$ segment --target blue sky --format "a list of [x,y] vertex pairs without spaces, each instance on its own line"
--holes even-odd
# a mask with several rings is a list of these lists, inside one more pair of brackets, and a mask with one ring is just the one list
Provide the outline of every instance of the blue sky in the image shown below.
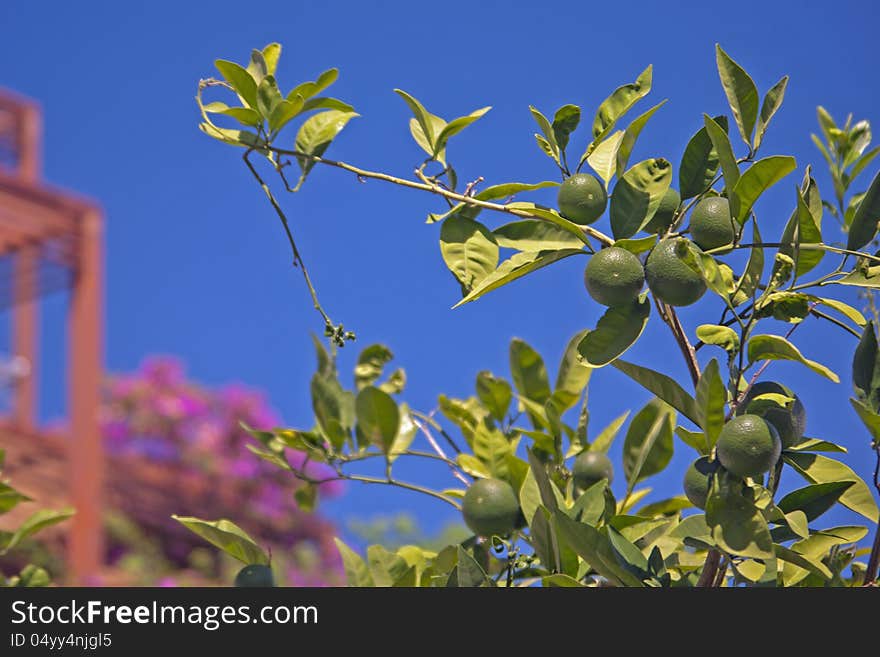
[[[291,425],[311,424],[308,384],[314,361],[309,334],[321,329],[276,220],[236,153],[199,133],[194,95],[198,78],[212,76],[215,57],[244,61],[251,49],[275,40],[285,45],[278,76],[285,89],[334,65],[342,72],[333,92],[353,104],[363,117],[352,122],[327,155],[369,168],[406,176],[423,157],[407,133],[408,109],[391,90],[401,86],[440,116],[453,117],[490,104],[492,112],[453,141],[448,155],[464,181],[484,176],[488,183],[553,179],[557,171],[534,143],[529,103],[549,113],[564,102],[582,105],[587,126],[601,99],[654,63],[654,90],[645,104],[671,99],[649,124],[631,161],[663,155],[677,165],[688,138],[700,127],[702,114],[729,112],[715,70],[713,46],[717,41],[751,73],[762,93],[784,74],[792,75],[783,108],[774,120],[762,152],[796,155],[800,172],[769,192],[758,208],[765,237],[778,235],[791,210],[792,188],[807,163],[816,164],[820,188],[830,197],[830,185],[808,134],[815,130],[815,106],[823,103],[838,119],[851,112],[880,126],[876,86],[876,8],[870,2],[740,2],[716,12],[699,3],[447,2],[437,5],[402,2],[303,2],[121,3],[115,2],[41,3],[7,0],[0,5],[0,84],[40,101],[45,113],[47,180],[99,199],[107,213],[107,369],[130,371],[149,353],[171,353],[186,359],[192,376],[211,385],[237,380],[265,389]],[[358,347],[379,341],[389,344],[410,376],[406,399],[416,408],[432,409],[438,393],[470,395],[477,370],[507,374],[507,346],[512,336],[525,338],[543,353],[553,374],[568,337],[594,324],[601,311],[582,289],[582,261],[569,260],[451,312],[460,292],[439,257],[437,226],[424,225],[425,214],[443,207],[438,198],[318,168],[300,194],[283,198],[321,298],[335,319],[358,332],[358,343],[343,352],[342,367],[348,369]],[[836,386],[798,366],[774,364],[768,374],[792,384],[809,409],[808,434],[841,442],[851,449],[845,460],[867,479],[872,465],[866,437],[847,403],[852,337],[812,320],[797,333],[801,349],[841,373],[844,383]],[[432,529],[455,517],[452,510],[412,494],[377,487],[356,489],[326,509],[336,519],[408,509]],[[649,396],[614,371],[600,371],[591,381],[591,428],[594,433],[628,407],[640,407]],[[46,398],[44,416],[61,414],[59,337],[64,298],[48,302],[44,322]],[[672,339],[655,316],[630,358],[683,378],[687,375]],[[671,474],[656,478],[656,498],[675,489],[691,451],[679,443]],[[687,328],[718,318],[718,301],[681,313]],[[442,487],[453,483],[447,472],[410,468],[405,474]],[[585,126],[571,140],[575,155],[586,145]],[[553,191],[535,194],[534,201],[554,204]],[[856,520],[851,514],[834,512],[841,523]]]

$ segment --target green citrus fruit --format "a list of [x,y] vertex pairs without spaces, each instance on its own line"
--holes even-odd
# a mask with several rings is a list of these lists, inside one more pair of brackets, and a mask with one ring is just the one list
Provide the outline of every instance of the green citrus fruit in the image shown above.
[[716,456],[723,467],[735,475],[742,477],[757,477],[767,472],[776,464],[781,452],[781,441],[775,428],[761,417],[753,414],[744,414],[733,419],[726,423],[721,431],[716,444]]
[[639,258],[627,250],[617,247],[609,247],[601,250],[590,258],[585,271],[585,285],[591,297],[599,303],[608,306],[623,306],[632,303],[637,297],[644,283],[644,270]]
[[610,484],[614,475],[612,463],[605,453],[596,451],[583,451],[577,457],[573,465],[572,472],[574,482],[579,489],[584,489],[588,488],[602,479],[607,479]]
[[723,197],[709,197],[698,202],[691,213],[690,224],[690,229],[693,241],[704,250],[708,250],[731,244],[735,236],[735,232],[728,199]]
[[507,482],[497,479],[477,479],[467,490],[463,498],[462,511],[466,525],[477,535],[487,537],[494,535],[504,536],[512,532],[521,520],[521,513],[518,499],[512,487]]
[[679,192],[673,188],[669,188],[662,198],[658,207],[654,215],[645,227],[644,230],[649,233],[655,234],[665,231],[672,223],[675,213],[681,202],[681,198]]
[[[741,413],[750,413],[759,415],[775,427],[779,435],[784,449],[798,443],[804,434],[806,422],[806,413],[804,405],[791,389],[777,382],[764,381],[754,384],[740,403],[738,409],[742,409]],[[754,399],[763,394],[776,394],[795,399],[788,407],[782,406],[769,399],[763,400]]]
[[686,306],[694,303],[701,298],[707,289],[702,277],[688,266],[678,252],[677,239],[662,240],[654,248],[648,256],[645,267],[646,280],[651,291],[657,298],[666,303],[675,306]]
[[239,571],[235,578],[234,583],[235,587],[274,587],[275,585],[273,574],[270,566],[253,564],[246,566]]
[[558,205],[561,214],[573,222],[584,225],[593,223],[600,217],[606,208],[607,200],[607,194],[605,189],[598,179],[591,175],[580,173],[570,177],[563,182],[558,191]]
[[698,459],[691,464],[686,471],[684,479],[684,491],[687,497],[694,505],[700,509],[705,509],[707,499],[712,475],[717,468],[717,464],[709,460],[709,458],[704,456]]

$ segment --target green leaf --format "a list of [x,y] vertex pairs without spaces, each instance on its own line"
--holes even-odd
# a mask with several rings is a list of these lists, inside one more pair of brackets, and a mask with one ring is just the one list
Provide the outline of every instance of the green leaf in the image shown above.
[[[353,112],[342,112],[334,110],[327,110],[309,117],[302,125],[297,134],[295,142],[295,149],[302,153],[318,157],[322,156],[334,139],[350,120],[360,115]],[[305,155],[298,155],[297,159],[302,171],[301,180],[304,180],[316,162]]]
[[418,428],[412,417],[409,407],[405,404],[401,404],[399,409],[400,415],[400,421],[397,433],[388,452],[388,460],[392,462],[410,447],[416,435]]
[[449,269],[462,285],[463,296],[467,294],[497,268],[499,257],[499,247],[490,231],[480,223],[459,215],[454,215],[445,220],[442,225],[440,235],[440,248],[443,259]]
[[825,298],[813,298],[820,304],[826,306],[840,313],[860,327],[866,326],[867,321],[861,312],[855,308],[845,303],[835,299]]
[[599,574],[611,581],[614,585],[637,587],[643,586],[642,581],[619,563],[618,559],[609,539],[594,527],[571,519],[561,511],[557,511],[554,516],[560,537],[564,541]]
[[373,344],[363,349],[359,354],[357,363],[354,370],[355,382],[358,390],[373,383],[382,375],[385,365],[393,359],[393,354],[387,346],[380,344]]
[[794,158],[789,156],[771,156],[757,161],[743,173],[733,189],[734,193],[739,200],[736,218],[739,223],[743,224],[757,199],[771,186],[796,169],[796,162]]
[[318,491],[317,485],[310,483],[303,483],[294,490],[294,497],[299,509],[307,513],[312,513],[316,506]]
[[556,574],[544,576],[541,581],[543,587],[558,587],[565,588],[569,587],[576,588],[582,588],[586,586],[578,581],[579,580],[564,574],[558,573]]
[[782,545],[776,544],[774,550],[777,558],[788,563],[813,573],[825,579],[832,579],[832,572],[821,561],[812,559]]
[[675,415],[663,401],[654,398],[633,417],[624,440],[623,453],[623,465],[628,484],[629,491],[640,481],[663,470],[668,465],[673,453],[673,429],[675,425]]
[[737,217],[739,213],[739,202],[734,190],[740,178],[740,171],[725,127],[724,129],[710,117],[704,113],[704,125],[717,156],[723,175],[732,214]]
[[[16,506],[21,502],[26,501],[31,501],[31,498],[21,493],[2,481],[0,481],[0,514],[4,514]],[[0,463],[0,467],[2,467],[2,463]]]
[[[679,168],[679,177],[680,195],[683,200],[699,195],[709,188],[717,173],[719,166],[719,157],[704,124],[691,138],[685,148]],[[726,133],[728,128],[727,117],[720,114],[713,119],[720,128]]]
[[304,101],[299,112],[302,113],[319,109],[328,109],[337,110],[343,112],[354,112],[354,107],[348,103],[332,97],[314,97]]
[[795,470],[811,483],[818,484],[833,482],[853,482],[852,487],[846,490],[839,499],[840,503],[853,511],[862,515],[876,524],[880,518],[880,513],[867,484],[847,466],[840,462],[818,454],[804,453],[795,453],[788,451],[783,456],[785,462],[792,466]]
[[518,338],[511,339],[509,350],[509,359],[511,375],[516,389],[521,395],[539,404],[543,404],[552,396],[547,371],[543,360],[539,353],[524,341]]
[[646,297],[627,306],[609,307],[598,321],[595,329],[588,332],[578,345],[578,351],[589,367],[601,367],[610,363],[627,351],[639,338],[647,322],[650,312],[650,303]]
[[224,552],[246,564],[268,565],[271,561],[265,551],[243,530],[229,520],[206,521],[198,518],[172,515],[172,517],[196,534]]
[[854,353],[852,364],[852,375],[854,387],[866,398],[876,389],[876,378],[878,373],[878,344],[873,321],[867,323]]
[[742,137],[747,146],[751,149],[751,138],[758,113],[759,94],[754,82],[741,66],[728,56],[720,46],[716,44],[716,61],[720,79],[736,122]]
[[619,118],[626,114],[637,101],[644,97],[650,92],[652,84],[652,66],[649,65],[638,77],[635,82],[621,86],[600,104],[592,126],[593,143],[598,144],[604,136],[611,132]]
[[457,118],[451,121],[444,126],[437,136],[433,148],[432,156],[437,157],[439,153],[445,149],[449,138],[457,134],[487,113],[492,108],[487,106],[477,110],[465,116]]
[[649,578],[648,567],[648,561],[639,548],[631,542],[610,525],[607,530],[609,540],[616,555],[621,565],[641,580]]
[[534,203],[524,202],[513,202],[506,205],[508,209],[523,210],[542,219],[550,222],[568,232],[579,239],[583,243],[589,245],[589,241],[581,227],[566,219],[554,210],[535,205]]
[[569,340],[560,363],[553,393],[552,398],[558,409],[562,413],[574,406],[590,380],[592,370],[580,361],[578,347],[587,330],[582,330],[576,334]]
[[474,434],[473,448],[474,454],[486,467],[490,477],[507,480],[509,476],[509,467],[508,456],[512,454],[513,450],[510,443],[502,432],[496,428],[489,428],[481,423],[476,427]]
[[631,122],[624,132],[621,142],[617,150],[616,165],[616,170],[621,172],[626,170],[628,165],[629,160],[636,141],[648,121],[658,109],[668,101],[664,100],[659,103],[639,116]]
[[713,540],[725,551],[734,555],[759,559],[768,559],[774,555],[772,539],[765,519],[755,504],[752,490],[739,479],[720,469],[714,476],[714,482],[710,489],[706,507],[706,521],[712,531]]
[[622,175],[615,186],[610,198],[610,216],[612,231],[615,239],[632,237],[651,220],[670,184],[672,176],[672,167],[666,159],[654,158],[636,164]]
[[259,85],[268,74],[268,69],[267,64],[260,50],[253,50],[251,56],[247,69],[254,79]]
[[736,289],[733,295],[732,302],[734,306],[740,305],[751,298],[760,285],[764,267],[764,254],[761,245],[761,238],[758,226],[757,221],[753,219],[753,243],[758,245],[751,249],[748,262],[744,271],[737,283]]
[[880,171],[872,181],[867,192],[858,206],[848,233],[847,250],[858,250],[870,243],[876,235],[880,218]]
[[501,263],[496,270],[485,278],[460,301],[452,307],[455,308],[480,298],[481,296],[525,275],[563,259],[575,255],[586,255],[585,251],[581,249],[562,249],[551,251],[529,252],[517,253],[507,260]]
[[[537,488],[540,495],[541,503],[552,513],[558,510],[559,506],[558,491],[551,481],[543,464],[532,450],[528,450],[528,457],[530,469],[521,489],[521,500],[531,480]],[[526,512],[525,504],[523,504],[523,511]]]
[[626,421],[629,416],[630,412],[626,411],[615,419],[604,428],[589,447],[590,451],[607,452],[619,432],[620,429]]
[[456,456],[456,462],[463,471],[473,477],[478,478],[490,478],[491,476],[487,465],[473,455],[465,453],[461,453]]
[[437,121],[438,117],[430,114],[417,99],[400,89],[393,89],[407,104],[412,112],[419,127],[426,141],[426,144],[419,144],[430,155],[434,155],[434,146],[437,138],[446,122],[438,129]]
[[400,556],[389,551],[379,545],[372,545],[367,548],[367,563],[374,585],[378,587],[390,587],[404,575],[409,567],[405,560]]
[[852,181],[867,167],[880,152],[880,146],[877,146],[858,158],[849,173],[849,180]]
[[400,413],[397,405],[391,396],[376,387],[368,386],[359,391],[355,401],[355,406],[358,433],[366,442],[380,447],[387,454],[398,433],[400,426]]
[[312,407],[319,427],[324,435],[329,441],[335,450],[341,450],[346,441],[350,439],[350,432],[351,424],[345,416],[343,407],[348,403],[345,393],[335,378],[328,378],[317,373],[312,377],[311,384]]
[[660,516],[665,516],[674,515],[683,510],[694,506],[685,496],[677,496],[646,505],[637,511],[637,515],[642,517],[653,518]]
[[847,453],[847,448],[828,441],[812,438],[802,438],[799,442],[786,448],[787,451],[819,451],[839,453]]
[[636,255],[650,251],[656,243],[656,235],[650,235],[646,237],[627,239],[615,240],[614,246],[620,248],[627,250]]
[[753,144],[753,151],[757,151],[760,146],[770,121],[782,104],[789,77],[786,75],[781,79],[768,91],[763,100]]
[[303,107],[303,103],[302,98],[297,96],[293,101],[282,99],[275,106],[269,118],[269,127],[272,132],[276,132],[280,130],[296,116],[300,113]]
[[689,394],[673,379],[659,372],[625,361],[617,359],[612,365],[631,378],[681,413],[695,424],[700,425],[701,413],[695,399]]
[[548,119],[538,110],[532,106],[528,106],[533,117],[538,124],[543,134],[543,138],[539,135],[535,135],[539,144],[546,153],[560,165],[560,148],[556,141],[554,131],[552,126]]
[[57,510],[43,509],[38,511],[27,517],[23,523],[14,531],[4,543],[0,537],[0,556],[4,555],[18,545],[20,542],[44,529],[68,519],[75,514],[75,510],[69,507]]
[[335,543],[342,559],[348,586],[355,587],[371,587],[375,586],[372,576],[366,564],[360,556],[339,539],[334,537]]
[[864,425],[868,430],[872,438],[872,446],[876,449],[880,442],[880,414],[876,413],[865,403],[852,398],[850,400],[851,404]]
[[260,82],[257,89],[257,109],[265,119],[269,120],[275,109],[282,101],[282,97],[273,76],[266,76]]
[[494,587],[494,582],[487,575],[480,565],[469,552],[465,550],[459,545],[457,548],[458,554],[457,577],[457,583],[458,587],[484,587],[482,586]]
[[32,588],[49,586],[51,582],[49,574],[45,569],[36,566],[32,564],[28,564],[19,572],[17,583],[13,586]]
[[479,399],[499,422],[505,420],[512,398],[512,391],[509,383],[502,378],[497,378],[487,371],[482,371],[477,374],[476,383],[476,391]]
[[739,348],[740,340],[739,336],[734,330],[727,326],[707,324],[704,324],[697,327],[696,332],[697,337],[704,343],[719,346],[731,354],[736,352]]
[[555,140],[561,151],[565,150],[568,144],[570,135],[575,131],[580,121],[581,115],[581,109],[577,105],[567,104],[559,108],[555,113],[552,125],[552,130]]
[[679,426],[675,428],[675,432],[683,442],[696,450],[703,455],[708,455],[711,451],[705,434],[701,431],[694,432],[686,429],[683,427]]
[[841,496],[856,483],[852,481],[837,481],[811,485],[793,491],[782,498],[776,505],[786,514],[796,510],[802,511],[810,522],[816,519],[826,512],[839,500]]
[[242,147],[253,148],[264,146],[265,142],[254,133],[249,131],[232,129],[220,128],[212,123],[206,121],[199,124],[199,129],[207,135],[224,143]]
[[213,102],[203,106],[204,112],[220,114],[234,118],[240,123],[247,126],[258,126],[262,121],[261,115],[255,110],[244,107],[228,107],[225,103],[219,102]]
[[526,219],[505,224],[491,232],[498,246],[529,252],[535,252],[582,247],[582,241],[568,231],[542,219]]
[[831,548],[837,545],[856,543],[867,535],[868,528],[860,526],[841,526],[815,532],[808,538],[797,542],[792,545],[792,550],[809,557],[820,558]]
[[590,166],[599,176],[604,182],[607,190],[610,181],[617,171],[617,154],[624,135],[623,131],[618,130],[598,145],[587,158],[587,162]]
[[218,70],[226,81],[234,90],[240,99],[249,107],[253,109],[257,109],[257,83],[248,71],[243,67],[236,63],[224,60],[216,60],[215,65]]
[[702,420],[700,424],[709,442],[709,447],[714,446],[720,432],[725,423],[725,408],[727,400],[727,393],[725,385],[720,375],[720,370],[717,360],[712,359],[703,371],[696,387],[696,401]]
[[793,344],[784,338],[773,335],[757,335],[750,339],[748,345],[748,357],[751,363],[760,360],[790,360],[799,362],[805,365],[815,372],[827,378],[836,383],[840,381],[838,376],[828,368],[815,361],[805,358]]
[[[825,255],[824,250],[814,249],[800,249],[801,244],[822,244],[821,228],[806,201],[805,194],[798,189],[796,193],[797,206],[785,227],[781,239],[782,245],[778,251],[793,258],[796,263],[796,276],[801,276],[816,267]],[[812,191],[818,196],[814,180],[810,178],[808,172],[804,182],[804,189],[807,195]],[[821,204],[818,216],[821,218]]]
[[282,48],[281,43],[273,42],[266,45],[261,52],[262,56],[267,68],[267,73],[271,75],[275,75],[277,69],[277,65],[281,54]]

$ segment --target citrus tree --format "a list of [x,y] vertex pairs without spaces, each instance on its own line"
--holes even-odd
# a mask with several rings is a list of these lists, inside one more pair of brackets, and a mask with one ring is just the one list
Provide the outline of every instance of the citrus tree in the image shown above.
[[[835,180],[834,203],[824,201],[808,165],[792,188],[792,213],[779,237],[767,242],[760,207],[763,193],[798,169],[794,157],[760,153],[768,127],[782,103],[788,80],[785,76],[761,97],[751,77],[719,46],[716,50],[717,68],[731,115],[703,115],[703,125],[677,155],[677,188],[672,186],[674,159],[659,157],[632,162],[635,143],[662,101],[623,125],[624,116],[652,90],[652,67],[611,93],[598,107],[581,149],[571,152],[583,110],[575,104],[562,105],[550,118],[533,106],[537,145],[559,170],[561,181],[483,183],[483,177],[461,184],[446,152],[450,140],[489,111],[485,107],[449,121],[433,114],[408,92],[395,90],[412,112],[409,132],[426,155],[410,180],[323,157],[331,143],[356,114],[351,104],[323,94],[338,76],[334,68],[283,93],[275,76],[281,46],[272,44],[254,52],[246,66],[218,59],[220,78],[200,81],[197,97],[205,134],[242,150],[244,162],[280,220],[331,345],[316,343],[318,367],[310,383],[315,422],[311,428],[253,432],[259,455],[307,485],[296,490],[304,500],[321,483],[289,456],[296,451],[333,469],[329,479],[402,487],[458,508],[473,537],[435,552],[409,545],[394,552],[373,545],[364,557],[338,542],[350,584],[361,586],[731,586],[856,586],[876,581],[879,545],[858,547],[879,522],[872,489],[836,456],[844,447],[804,435],[807,411],[792,386],[770,379],[766,369],[778,359],[800,363],[809,374],[839,382],[839,375],[795,346],[795,331],[806,321],[830,321],[854,347],[851,402],[880,457],[880,371],[875,326],[858,309],[834,297],[834,290],[876,288],[880,279],[880,258],[869,251],[880,221],[880,175],[862,195],[849,187],[875,156],[867,124],[838,126],[821,110],[822,148]],[[510,343],[510,379],[480,371],[471,398],[439,396],[438,413],[421,413],[399,400],[406,379],[400,369],[383,376],[393,353],[383,345],[369,345],[358,357],[351,386],[339,376],[334,351],[355,337],[324,310],[269,177],[289,193],[298,191],[318,164],[437,196],[442,209],[428,214],[428,224],[439,224],[440,254],[461,287],[460,306],[563,259],[583,257],[585,289],[604,310],[596,323],[571,338],[553,379],[539,353],[520,339]],[[655,395],[644,407],[625,413],[599,432],[588,431],[587,387],[592,376],[604,367],[616,368]],[[247,564],[237,584],[272,584],[270,556],[231,521],[187,518],[189,528]],[[688,369],[689,381],[678,381],[663,372],[664,362],[634,363],[624,357],[653,316],[668,326]],[[645,481],[668,466],[675,448],[692,450],[693,462],[681,476],[681,495],[648,502]],[[452,485],[437,491],[396,477],[394,465],[404,458],[434,459],[449,467]],[[821,516],[840,504],[865,518],[867,524],[826,527]],[[681,324],[676,308],[699,304],[707,320],[690,330]],[[608,485],[617,474],[609,451],[621,452],[626,494],[617,500]],[[557,208],[515,199],[544,188],[557,188]],[[831,239],[821,217],[831,204],[844,232]],[[384,463],[384,476],[367,476],[357,467],[372,458]],[[803,486],[780,491],[785,468],[803,477]],[[299,124],[292,145],[285,130],[295,119]],[[224,92],[226,103],[206,96]]]

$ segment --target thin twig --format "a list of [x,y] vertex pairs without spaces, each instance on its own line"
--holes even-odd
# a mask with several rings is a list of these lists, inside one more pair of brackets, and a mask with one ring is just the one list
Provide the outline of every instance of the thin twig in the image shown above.
[[458,469],[454,461],[449,460],[446,454],[434,438],[426,426],[414,418],[413,422],[423,434],[437,454],[445,461],[449,464],[451,470],[454,476],[466,486],[470,486],[470,483],[464,475]]

